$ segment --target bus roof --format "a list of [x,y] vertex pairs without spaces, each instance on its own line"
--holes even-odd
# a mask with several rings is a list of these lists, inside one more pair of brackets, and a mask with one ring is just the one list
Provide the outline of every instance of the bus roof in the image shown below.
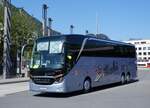
[[67,38],[73,40],[71,41],[76,41],[76,40],[73,39],[79,39],[77,41],[84,41],[82,40],[85,38],[89,38],[91,40],[95,40],[99,41],[106,42],[118,45],[124,45],[131,46],[135,46],[132,44],[119,41],[111,40],[107,40],[98,38],[88,35],[74,34],[65,34],[61,35],[47,36],[40,37],[36,40],[40,40],[43,39],[41,40],[45,39],[43,40],[48,39],[55,38],[55,39],[59,38],[66,39]]

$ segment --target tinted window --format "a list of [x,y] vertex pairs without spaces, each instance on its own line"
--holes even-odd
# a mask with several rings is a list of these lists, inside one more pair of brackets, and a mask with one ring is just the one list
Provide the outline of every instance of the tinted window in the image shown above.
[[141,47],[137,48],[140,50],[141,50]]
[[94,56],[109,57],[130,57],[128,58],[132,57],[136,57],[136,54],[135,47],[131,46],[123,45],[119,45],[118,43],[118,45],[110,43],[111,42],[106,42],[94,40],[88,40],[88,41],[83,51],[82,55],[85,56]]
[[146,55],[146,52],[144,52],[143,55]]

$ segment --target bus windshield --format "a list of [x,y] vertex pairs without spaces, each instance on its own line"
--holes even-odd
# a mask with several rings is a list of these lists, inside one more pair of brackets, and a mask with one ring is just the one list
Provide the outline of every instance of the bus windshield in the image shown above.
[[39,41],[41,42],[37,42],[34,47],[33,52],[31,63],[31,68],[61,68],[63,66],[64,62],[64,54],[63,41]]

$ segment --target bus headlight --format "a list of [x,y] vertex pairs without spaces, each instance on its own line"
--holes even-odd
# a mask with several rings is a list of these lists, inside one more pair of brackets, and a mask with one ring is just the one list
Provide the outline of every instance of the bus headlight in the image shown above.
[[61,83],[63,81],[63,77],[59,77],[55,79],[55,83]]

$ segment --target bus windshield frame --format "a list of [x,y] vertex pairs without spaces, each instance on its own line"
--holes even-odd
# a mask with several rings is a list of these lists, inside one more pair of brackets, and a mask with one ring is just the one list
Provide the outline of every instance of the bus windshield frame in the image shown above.
[[57,69],[58,68],[62,68],[64,64],[64,60],[65,56],[64,55],[64,41],[62,40],[37,40],[34,45],[31,61],[30,68],[35,68],[33,69],[40,68],[53,68]]

